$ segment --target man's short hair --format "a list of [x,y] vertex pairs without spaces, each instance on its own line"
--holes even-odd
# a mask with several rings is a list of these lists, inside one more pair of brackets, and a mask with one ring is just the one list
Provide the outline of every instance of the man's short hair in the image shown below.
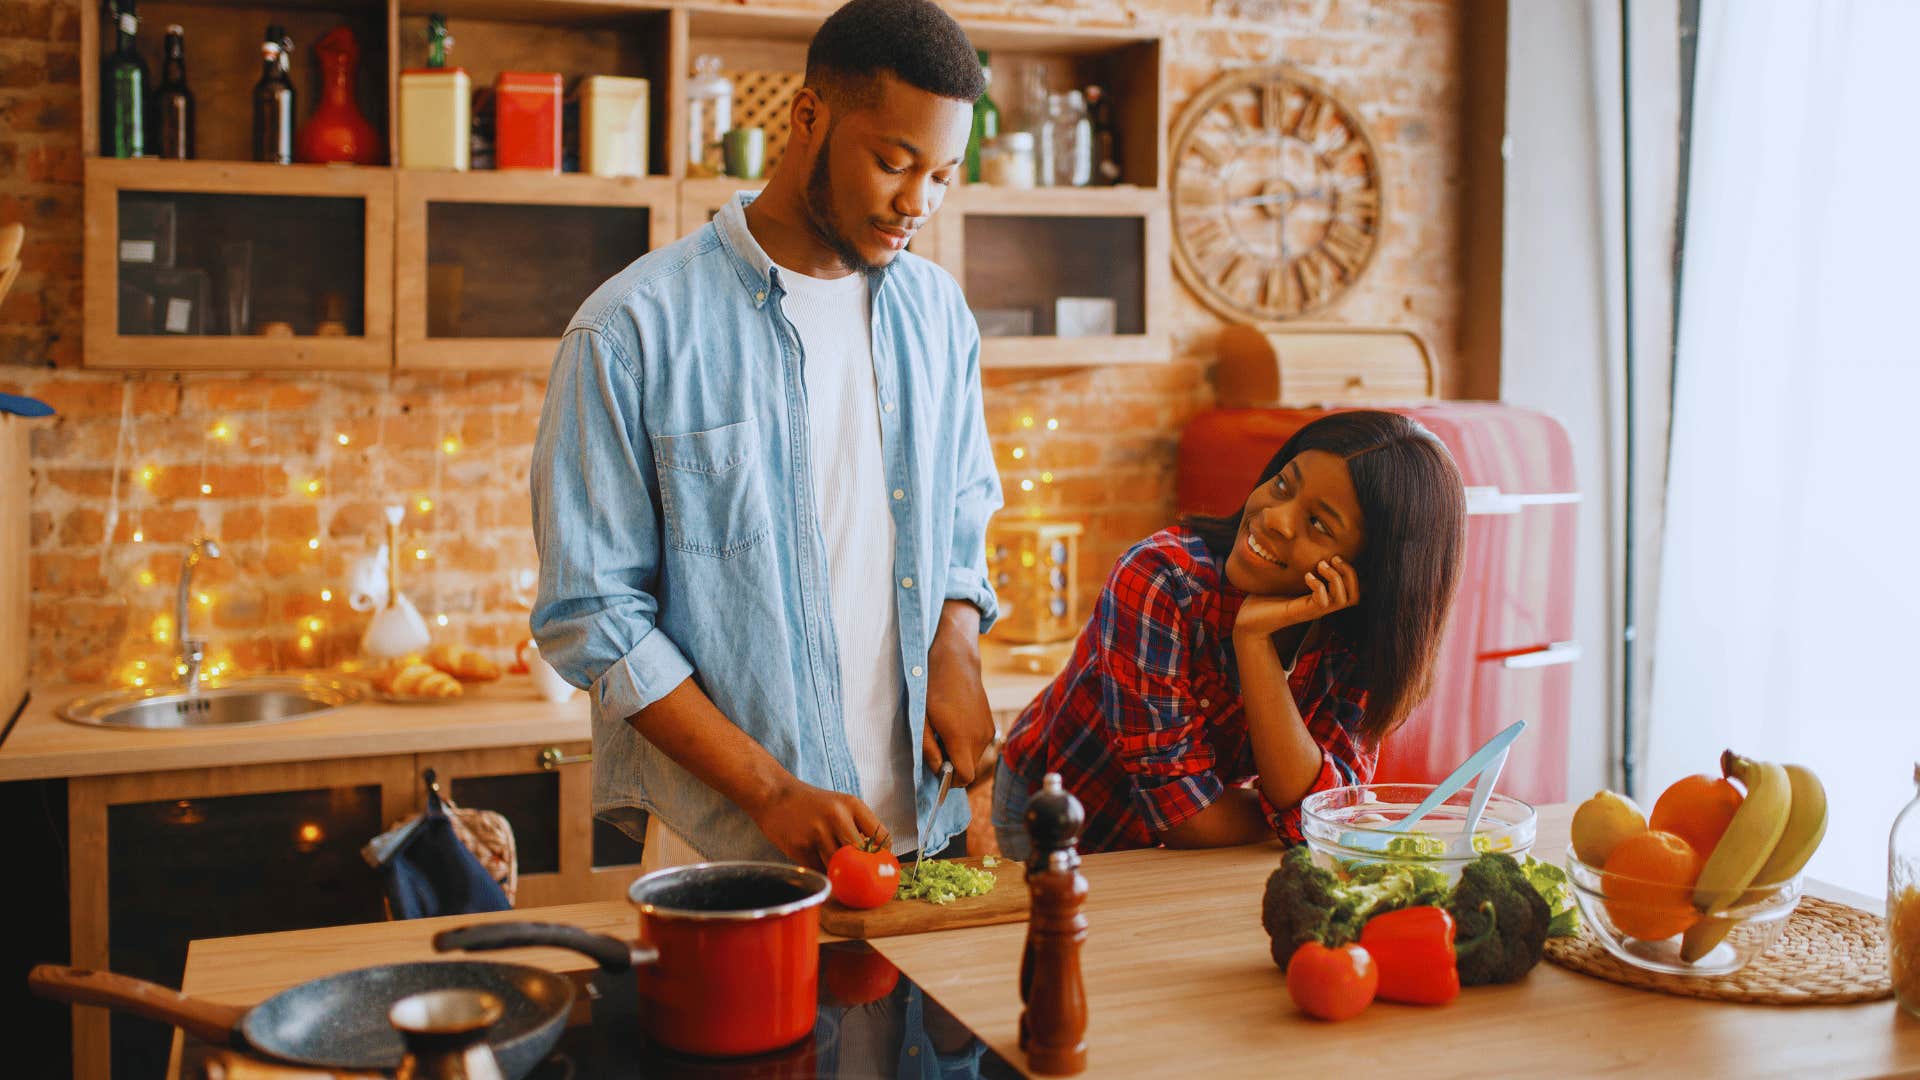
[[976,51],[955,19],[931,0],[851,0],[827,18],[810,42],[804,80],[835,109],[861,108],[877,99],[879,74],[889,72],[918,89],[971,104],[986,91],[986,81]]

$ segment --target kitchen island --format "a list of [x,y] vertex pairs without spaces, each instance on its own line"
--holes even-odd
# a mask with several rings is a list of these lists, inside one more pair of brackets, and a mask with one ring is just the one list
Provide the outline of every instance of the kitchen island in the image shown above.
[[[557,704],[540,700],[527,677],[510,675],[443,702],[397,704],[369,699],[319,715],[267,724],[170,730],[120,730],[71,724],[57,717],[58,707],[103,687],[39,685],[0,745],[0,782],[65,780],[70,963],[173,982],[189,935],[172,912],[206,920],[200,934],[350,923],[380,917],[378,879],[359,862],[357,848],[388,824],[419,810],[424,798],[423,771],[433,768],[444,790],[464,805],[505,812],[515,827],[521,864],[517,902],[523,909],[622,896],[637,849],[591,816],[591,718],[585,694]],[[982,674],[996,723],[1002,730],[1045,685],[1048,677],[1012,670],[999,646],[985,645]],[[81,1080],[108,1080],[109,1016],[100,1009],[74,1011],[74,1075]],[[271,864],[318,896],[303,910],[241,894],[195,899],[212,882],[264,884],[256,868]],[[970,791],[983,840],[989,784]]]
[[[1083,958],[1090,1015],[1088,1076],[1173,1077],[1337,1073],[1361,1067],[1429,1076],[1582,1075],[1586,1074],[1863,1076],[1920,1075],[1920,1021],[1898,1012],[1890,1000],[1847,1006],[1747,1006],[1695,1000],[1618,986],[1543,963],[1517,985],[1469,989],[1447,1007],[1425,1008],[1376,1003],[1357,1019],[1331,1025],[1306,1019],[1293,1008],[1259,922],[1260,895],[1279,848],[1260,846],[1193,852],[1154,850],[1089,856],[1082,867],[1091,887],[1086,913],[1090,927]],[[200,941],[191,946],[184,985],[188,993],[230,1003],[253,1003],[300,981],[367,964],[431,958],[431,934],[478,918],[451,918]],[[1016,923],[875,941],[881,952],[1001,1056],[1024,1066],[1017,1044],[1017,970],[1026,927]],[[569,923],[631,936],[635,915],[621,902],[518,912],[518,917]],[[1542,809],[1535,856],[1562,858],[1572,806]],[[532,948],[493,956],[576,972],[584,965],[576,955]],[[1810,893],[1878,910],[1873,900],[1812,884]]]

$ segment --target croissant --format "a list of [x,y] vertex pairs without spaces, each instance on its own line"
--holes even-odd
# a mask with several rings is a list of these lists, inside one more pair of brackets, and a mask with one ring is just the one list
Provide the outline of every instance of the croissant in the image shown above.
[[426,661],[435,668],[464,682],[484,682],[498,679],[501,674],[499,666],[482,653],[456,645],[442,644],[433,646],[426,655]]
[[399,668],[386,682],[385,688],[390,693],[397,696],[423,698],[449,698],[461,695],[463,691],[458,681],[433,666],[417,662],[410,662]]

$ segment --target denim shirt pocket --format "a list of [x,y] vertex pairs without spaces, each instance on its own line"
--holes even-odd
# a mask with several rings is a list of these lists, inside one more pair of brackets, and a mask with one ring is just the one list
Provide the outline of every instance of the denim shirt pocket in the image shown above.
[[681,551],[724,558],[734,556],[767,538],[771,527],[761,471],[757,466],[758,440],[756,423],[751,420],[687,434],[652,436],[651,443],[659,477],[662,511],[669,545]]

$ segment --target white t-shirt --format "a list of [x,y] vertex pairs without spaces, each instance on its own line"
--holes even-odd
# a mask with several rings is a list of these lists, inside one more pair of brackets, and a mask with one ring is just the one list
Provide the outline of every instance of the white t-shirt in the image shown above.
[[897,853],[918,849],[912,750],[905,713],[905,685],[901,662],[893,568],[895,531],[882,453],[877,394],[872,357],[869,289],[865,274],[855,273],[827,281],[781,268],[785,314],[798,333],[803,351],[813,474],[827,558],[832,623],[838,640],[844,725],[864,799],[887,828]]

